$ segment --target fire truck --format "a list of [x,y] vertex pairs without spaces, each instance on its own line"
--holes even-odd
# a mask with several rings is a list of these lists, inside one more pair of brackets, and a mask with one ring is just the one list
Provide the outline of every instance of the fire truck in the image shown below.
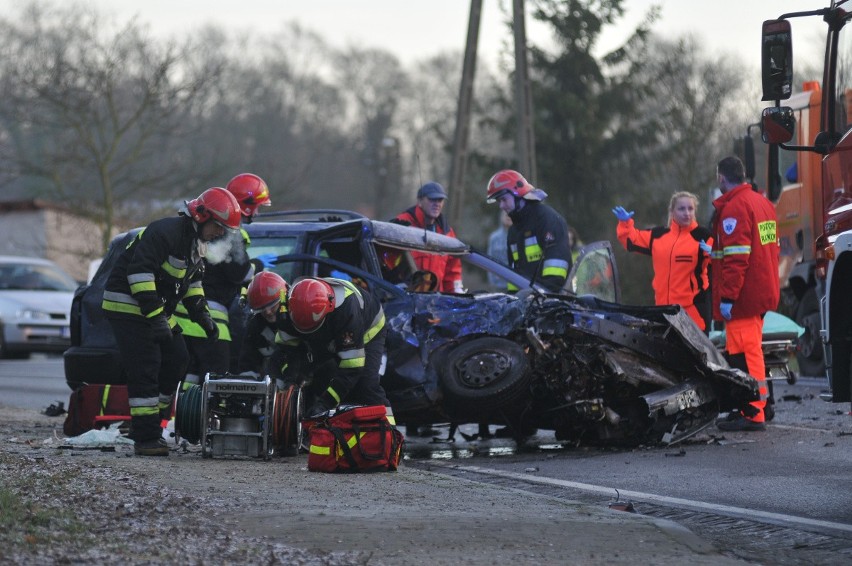
[[[831,389],[823,398],[835,402],[849,402],[852,398],[852,275],[852,137],[848,134],[852,123],[852,26],[846,27],[852,16],[852,0],[832,0],[829,6],[823,9],[788,13],[763,23],[761,48],[763,100],[775,102],[773,106],[764,109],[761,118],[761,134],[764,142],[776,145],[781,149],[816,157],[797,161],[799,167],[813,167],[815,188],[812,192],[810,204],[815,215],[819,215],[820,225],[815,225],[813,255],[814,296],[819,300],[820,324],[819,336],[823,346],[825,369]],[[818,97],[820,111],[815,130],[796,112],[793,95],[792,21],[798,18],[820,18],[824,22],[826,36],[822,88],[811,90],[809,95]],[[780,224],[786,220],[779,215]],[[807,241],[803,231],[802,242]]]

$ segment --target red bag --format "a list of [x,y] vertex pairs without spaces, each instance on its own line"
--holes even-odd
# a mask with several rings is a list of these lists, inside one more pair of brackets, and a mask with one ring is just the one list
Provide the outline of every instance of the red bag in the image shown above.
[[332,472],[356,472],[393,471],[398,468],[405,437],[388,421],[385,406],[341,406],[329,417],[319,421],[306,422],[309,433],[309,444],[308,467],[309,471]]
[[77,436],[95,428],[115,422],[131,420],[127,389],[126,385],[92,384],[85,384],[72,392],[69,400],[68,411],[63,427],[63,431],[66,436]]

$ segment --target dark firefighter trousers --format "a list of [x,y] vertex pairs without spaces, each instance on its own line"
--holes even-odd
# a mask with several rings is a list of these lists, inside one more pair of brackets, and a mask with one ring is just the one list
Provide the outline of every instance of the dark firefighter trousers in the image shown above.
[[109,319],[114,332],[123,365],[127,374],[127,383],[131,414],[131,426],[129,437],[136,442],[141,442],[158,439],[162,434],[160,410],[166,408],[169,400],[174,394],[179,383],[183,378],[189,361],[189,357],[183,336],[178,332],[174,333],[169,343],[155,343],[150,323],[140,317],[139,319],[119,318]]

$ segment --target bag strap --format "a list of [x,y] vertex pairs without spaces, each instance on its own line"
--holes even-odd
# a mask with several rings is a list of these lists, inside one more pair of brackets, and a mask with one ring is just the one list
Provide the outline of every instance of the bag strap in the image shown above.
[[[352,424],[355,436],[358,440],[357,444],[361,455],[365,460],[372,461],[377,461],[385,458],[385,451],[388,429],[385,422],[379,422],[378,426],[361,428],[355,423]],[[371,431],[378,431],[381,437],[381,444],[377,452],[371,453],[365,451],[363,443],[360,442],[362,430],[366,432]]]
[[337,442],[340,446],[342,452],[353,470],[359,471],[360,469],[345,439],[342,429],[328,425],[327,428],[332,434]]

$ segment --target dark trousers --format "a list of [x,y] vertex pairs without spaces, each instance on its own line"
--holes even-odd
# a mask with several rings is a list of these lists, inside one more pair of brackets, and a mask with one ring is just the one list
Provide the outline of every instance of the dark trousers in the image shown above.
[[379,372],[381,368],[382,358],[385,351],[385,341],[387,329],[383,328],[365,347],[365,365],[361,372],[345,375],[339,375],[332,379],[330,385],[341,397],[341,403],[348,404],[371,405],[390,405],[384,390],[381,385]]
[[174,394],[179,382],[183,379],[189,359],[183,336],[179,333],[174,333],[171,342],[161,344],[154,341],[150,324],[144,319],[115,318],[109,320],[114,332],[121,358],[128,377],[127,386],[132,418],[130,438],[138,442],[159,439],[162,433],[158,403],[161,397],[168,397]]
[[209,373],[222,375],[230,371],[231,342],[223,340],[212,340],[190,336],[184,336],[189,356],[189,364],[186,372],[200,376],[199,383],[203,383],[205,375]]

